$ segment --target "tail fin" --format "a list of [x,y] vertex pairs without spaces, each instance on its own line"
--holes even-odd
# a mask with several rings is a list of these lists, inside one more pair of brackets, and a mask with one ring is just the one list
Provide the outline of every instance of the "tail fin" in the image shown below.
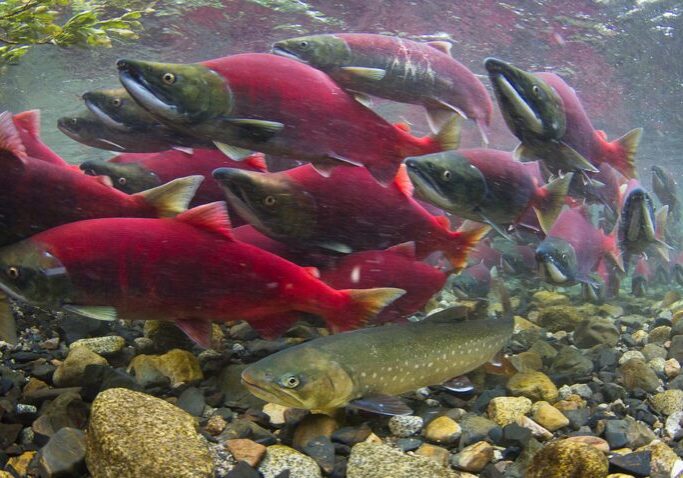
[[550,182],[541,188],[542,191],[540,204],[537,204],[534,209],[542,229],[546,234],[549,231],[560,213],[564,205],[570,184],[573,178],[573,173],[569,173]]
[[7,151],[22,161],[27,158],[27,154],[16,127],[13,122],[13,117],[11,113],[7,111],[0,113],[0,151]]
[[465,221],[457,231],[452,232],[449,240],[441,247],[444,253],[457,273],[465,267],[466,268],[468,255],[476,246],[483,237],[491,230],[491,226],[471,221]]
[[373,318],[386,307],[397,299],[404,295],[406,291],[402,289],[392,288],[375,288],[371,289],[348,289],[338,291],[349,296],[349,300],[347,306],[327,315],[326,319],[331,329],[335,332],[353,329],[360,327]]
[[160,186],[134,194],[134,196],[142,197],[147,203],[156,209],[160,217],[171,217],[187,210],[189,204],[204,178],[202,175],[195,175],[176,179]]
[[635,156],[641,139],[643,128],[636,128],[610,143],[614,151],[612,166],[629,178],[634,178],[637,176],[635,164]]

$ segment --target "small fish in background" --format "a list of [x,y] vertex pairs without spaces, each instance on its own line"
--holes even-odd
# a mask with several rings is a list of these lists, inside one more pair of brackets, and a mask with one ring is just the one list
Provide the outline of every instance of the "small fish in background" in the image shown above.
[[606,162],[599,166],[598,172],[591,175],[591,181],[574,180],[571,182],[568,195],[578,200],[582,199],[589,204],[595,204],[604,206],[603,216],[606,223],[602,229],[611,230],[616,223],[621,212],[621,208],[624,200],[623,195],[624,191],[623,187],[629,180]]
[[365,251],[352,253],[340,258],[332,265],[320,270],[320,280],[337,289],[387,287],[391,287],[406,290],[405,294],[381,311],[372,322],[380,324],[402,320],[422,309],[433,296],[442,289],[446,281],[446,274],[434,267],[417,260],[414,243],[405,243],[379,251]]
[[648,288],[652,280],[654,275],[645,257],[641,256],[638,260],[631,277],[631,293],[636,297],[646,297]]
[[483,263],[489,270],[494,267],[501,269],[506,269],[506,268],[503,262],[503,253],[495,247],[490,236],[488,236],[479,241],[478,243],[471,252],[468,258],[470,264],[474,264]]
[[617,239],[616,231],[608,235],[594,226],[586,217],[586,212],[583,207],[573,209],[564,209],[553,226],[548,232],[547,237],[536,247],[536,259],[539,269],[539,273],[544,280],[552,284],[562,286],[569,286],[579,283],[594,284],[595,280],[590,277],[596,270],[602,258],[606,258],[623,271],[623,265]]
[[638,180],[632,179],[625,187],[623,204],[619,221],[618,230],[619,246],[622,252],[624,265],[628,269],[631,256],[644,254],[648,248],[652,247],[667,262],[669,258],[669,247],[664,241],[668,211],[668,206],[664,206],[655,213],[653,202],[649,194],[641,185]]
[[396,396],[422,387],[442,384],[448,388],[450,380],[455,379],[453,387],[458,388],[463,384],[460,377],[491,360],[512,336],[514,321],[511,315],[500,319],[463,320],[460,306],[434,313],[421,322],[380,326],[316,339],[278,352],[248,366],[242,373],[242,382],[252,394],[266,401],[290,407],[321,411],[330,414],[347,405],[376,413],[392,415],[411,414],[411,409]]
[[497,100],[509,127],[522,143],[515,152],[518,156],[527,160],[542,160],[552,173],[576,171],[582,171],[584,179],[590,180],[588,173],[595,173],[603,163],[608,163],[628,178],[634,178],[636,174],[634,160],[643,128],[638,128],[611,142],[607,141],[606,133],[594,129],[575,91],[559,75],[552,73],[529,73],[501,60],[488,58],[485,63]]
[[514,160],[511,153],[489,149],[470,149],[406,159],[405,165],[418,197],[450,213],[472,220],[489,224],[503,235],[507,235],[505,227],[520,224],[526,213],[533,210],[543,230],[550,229],[565,203],[565,198],[572,179],[572,172],[545,185],[538,163],[522,163]]
[[669,215],[674,223],[680,222],[681,218],[681,207],[678,195],[678,185],[672,173],[657,165],[653,165],[651,171],[652,189],[662,205],[668,206],[669,210]]
[[491,282],[492,278],[490,269],[480,262],[480,263],[465,269],[456,276],[452,277],[449,282],[450,289],[457,298],[464,299],[473,299],[475,298],[482,299],[487,297],[491,289]]
[[328,179],[322,176],[309,164],[285,171],[276,173],[261,173],[225,168],[214,171],[214,177],[221,185],[231,206],[247,221],[269,237],[296,247],[314,247],[343,254],[356,251],[385,249],[406,242],[415,242],[416,258],[422,260],[433,252],[440,251],[446,255],[456,271],[465,266],[468,253],[489,230],[488,226],[469,223],[452,232],[447,216],[431,216],[412,196],[412,186],[404,168],[400,168],[393,183],[384,188],[363,168],[335,168]]
[[503,251],[502,263],[503,263],[502,273],[513,276],[527,278],[536,277],[537,267],[535,257],[535,245],[519,244],[513,244],[511,248]]
[[211,344],[211,321],[247,320],[258,330],[265,330],[292,315],[305,312],[321,316],[334,331],[347,330],[361,326],[405,291],[392,288],[338,290],[331,288],[312,275],[310,271],[260,249],[233,239],[224,203],[212,203],[191,209],[173,218],[156,219],[122,218],[95,219],[70,223],[37,234],[28,239],[0,249],[0,288],[14,297],[38,305],[64,309],[93,319],[171,320],[197,343],[205,347]]
[[167,64],[122,59],[118,61],[119,77],[123,85],[137,102],[162,122],[193,136],[212,141],[231,158],[239,159],[254,151],[310,162],[325,176],[336,166],[365,166],[383,185],[392,181],[404,157],[454,149],[459,145],[459,125],[456,117],[450,118],[436,135],[419,138],[410,134],[402,127],[390,124],[377,114],[360,104],[323,72],[295,60],[269,54],[248,53],[224,57],[193,64]]
[[[159,145],[167,145],[164,149],[156,150],[160,152],[173,148],[183,151],[191,152],[192,148],[216,148],[211,141],[202,140],[172,129],[161,123],[135,101],[124,88],[113,88],[88,91],[82,95],[85,105],[104,125],[113,130],[131,134],[139,137],[143,136],[152,139]],[[130,146],[128,152],[150,152],[151,145],[140,144],[139,146]],[[136,151],[141,148],[146,151]]]
[[336,33],[300,37],[274,42],[272,49],[273,54],[295,59],[325,72],[344,88],[359,97],[360,102],[367,103],[366,94],[404,103],[419,104],[426,108],[430,125],[435,133],[451,115],[457,114],[476,123],[484,143],[488,143],[486,131],[491,124],[493,105],[485,86],[470,70],[452,57],[451,50],[452,44],[446,41],[418,42],[395,36],[360,33]]

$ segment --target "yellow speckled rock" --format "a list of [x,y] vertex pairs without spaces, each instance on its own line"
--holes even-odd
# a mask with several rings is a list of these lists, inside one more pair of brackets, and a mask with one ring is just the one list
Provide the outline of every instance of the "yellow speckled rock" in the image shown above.
[[675,452],[665,443],[660,440],[654,440],[649,444],[639,448],[635,451],[642,451],[651,450],[651,476],[668,476],[670,475],[674,465],[678,458]]
[[213,461],[206,442],[197,432],[196,421],[192,416],[168,402],[142,393],[120,388],[113,388],[99,393],[92,405],[86,440],[86,464],[93,478],[209,478],[213,476]]
[[552,332],[557,332],[562,330],[567,331],[573,331],[579,323],[583,320],[584,316],[578,313],[574,307],[562,305],[558,306],[547,307],[541,310],[539,316],[539,324]]
[[442,466],[430,458],[405,454],[398,450],[387,445],[367,443],[360,443],[353,446],[348,462],[347,478],[459,478],[461,475],[450,469]]
[[191,352],[179,349],[174,349],[160,356],[151,355],[138,355],[131,362],[128,368],[129,372],[133,371],[138,382],[143,386],[156,381],[162,376],[170,379],[172,387],[184,382],[185,383],[199,381],[203,379],[203,374],[198,360]]
[[525,415],[531,410],[532,404],[531,400],[525,397],[495,397],[489,402],[487,411],[490,419],[499,425],[502,426],[515,422],[518,418]]
[[550,402],[557,400],[559,393],[557,388],[548,376],[542,372],[536,371],[531,372],[521,372],[514,374],[508,381],[507,388],[513,396],[523,396],[535,401],[544,400]]
[[650,402],[653,409],[659,413],[667,416],[678,411],[683,410],[683,390],[671,389],[657,394],[651,397],[650,398]]
[[581,443],[564,440],[560,440],[545,445],[532,459],[526,471],[525,478],[606,478],[608,474],[609,463],[605,455],[600,451],[592,446]]
[[272,445],[267,448],[265,457],[259,466],[259,471],[263,474],[264,478],[275,478],[285,471],[289,470],[289,476],[293,478],[297,477],[304,478],[321,478],[321,472],[317,463],[311,458],[287,446],[281,445]]
[[550,291],[541,290],[533,294],[533,301],[539,305],[544,307],[560,305],[566,305],[570,303],[569,297],[565,295]]

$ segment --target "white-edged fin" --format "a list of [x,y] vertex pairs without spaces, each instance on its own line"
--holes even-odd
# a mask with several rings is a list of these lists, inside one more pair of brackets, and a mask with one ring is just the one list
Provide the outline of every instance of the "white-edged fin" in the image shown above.
[[456,113],[466,120],[469,119],[468,115],[461,109],[442,100],[437,98],[431,97],[430,100],[445,109],[451,110],[451,111]]
[[62,308],[69,312],[96,320],[105,321],[113,321],[117,319],[117,312],[115,308],[110,306],[88,306],[66,305]]
[[463,393],[470,392],[474,390],[474,386],[467,376],[465,375],[456,377],[441,384],[442,387],[448,390],[458,393]]
[[222,119],[222,122],[242,128],[250,132],[261,134],[265,134],[267,137],[276,134],[284,128],[284,124],[279,122],[246,118],[232,118],[228,117]]
[[104,138],[97,138],[97,140],[102,142],[113,147],[114,148],[109,150],[113,151],[126,151],[126,148],[114,142]]
[[341,67],[341,70],[352,75],[368,80],[377,81],[382,80],[386,74],[386,70],[377,68],[357,67],[351,66],[346,67]]
[[371,97],[364,93],[355,91],[351,93],[353,96],[359,103],[368,108],[371,108],[373,105],[373,101]]
[[561,157],[555,158],[553,153],[549,158],[551,162],[557,161],[567,165],[571,168],[596,173],[600,171],[583,156],[570,146],[559,141],[555,154]]
[[394,416],[399,415],[409,415],[413,413],[413,410],[409,407],[400,399],[398,397],[386,395],[370,395],[349,402],[348,406],[358,409],[378,414]]
[[223,153],[230,159],[236,161],[242,161],[253,153],[253,151],[246,149],[230,145],[216,141],[213,141],[214,145]]
[[18,131],[13,121],[12,113],[5,111],[0,114],[0,151],[8,151],[21,161],[26,160],[27,154]]
[[450,109],[439,107],[426,107],[427,111],[427,120],[430,130],[435,134],[439,132],[451,117],[456,113]]
[[176,216],[176,220],[217,233],[229,239],[233,239],[232,235],[231,226],[225,202],[221,201],[202,205],[195,207]]
[[196,175],[175,179],[160,186],[134,194],[133,196],[142,197],[146,203],[155,208],[160,217],[171,217],[186,211],[197,190],[204,179],[202,175]]
[[445,41],[430,41],[425,43],[435,49],[449,56],[453,56],[451,51],[452,47],[452,43]]
[[322,242],[320,243],[316,243],[317,246],[327,250],[342,254],[348,254],[354,251],[350,246],[339,242]]
[[177,146],[173,146],[172,149],[182,152],[188,155],[193,155],[194,153],[194,149],[190,147]]
[[488,225],[505,239],[512,242],[515,242],[508,232],[504,230],[501,226],[495,223],[486,217],[480,214],[481,220],[477,222],[482,222]]
[[323,177],[327,178],[330,176],[333,169],[338,166],[346,166],[361,167],[362,164],[338,155],[331,153],[324,158],[318,160],[311,164],[314,169],[320,173]]
[[430,314],[423,320],[433,322],[458,322],[466,320],[468,317],[470,309],[466,306],[460,305],[456,305]]
[[175,323],[189,338],[202,347],[207,348],[211,348],[212,328],[212,324],[209,320],[191,319],[176,319]]
[[16,321],[13,314],[12,309],[7,296],[0,291],[0,341],[4,341],[13,345],[17,343],[17,338]]
[[482,140],[482,143],[483,147],[488,147],[489,143],[489,141],[487,131],[488,127],[485,124],[481,119],[476,119],[475,122],[476,124]]

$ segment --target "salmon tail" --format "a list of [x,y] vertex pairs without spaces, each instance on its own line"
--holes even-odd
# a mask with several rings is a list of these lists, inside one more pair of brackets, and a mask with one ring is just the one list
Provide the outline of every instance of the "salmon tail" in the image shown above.
[[550,182],[541,188],[541,199],[534,209],[543,232],[547,233],[554,223],[561,211],[565,203],[565,199],[569,189],[570,184],[573,178],[573,173],[569,173]]
[[0,114],[0,151],[7,151],[22,161],[27,158],[27,153],[14,123],[12,113],[5,111]]
[[443,247],[443,251],[454,269],[456,273],[466,267],[469,254],[491,229],[491,226],[467,220],[466,219],[457,231],[452,232],[450,238]]
[[612,164],[617,170],[629,178],[634,178],[637,176],[635,164],[635,156],[642,136],[643,128],[636,128],[610,143],[614,150],[614,161]]
[[617,267],[621,272],[625,272],[624,262],[621,251],[618,244],[618,225],[615,225],[613,231],[608,235],[604,235],[603,248],[605,257]]
[[160,186],[133,195],[142,197],[146,203],[155,208],[160,217],[172,217],[187,210],[189,204],[204,178],[200,175],[195,175],[182,178],[178,178]]
[[341,293],[348,295],[349,299],[347,306],[342,308],[327,316],[326,318],[332,330],[336,332],[358,328],[362,326],[375,316],[391,303],[405,294],[405,290],[394,288],[374,288],[372,289],[350,289],[340,290]]

